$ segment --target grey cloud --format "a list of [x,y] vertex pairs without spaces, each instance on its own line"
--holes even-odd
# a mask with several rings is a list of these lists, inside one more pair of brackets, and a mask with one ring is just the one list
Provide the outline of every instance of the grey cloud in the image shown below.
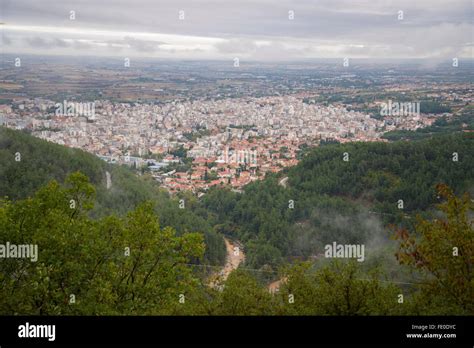
[[70,45],[71,44],[66,41],[62,39],[61,39],[56,38],[52,40],[52,43],[57,47],[69,47]]
[[70,40],[55,38],[45,38],[37,36],[32,37],[28,37],[23,39],[29,47],[40,49],[49,49],[64,48],[83,49],[89,49],[93,47],[93,42],[87,42],[79,40]]
[[146,40],[141,40],[131,37],[125,37],[122,42],[130,46],[131,49],[136,50],[142,52],[154,52],[160,49],[160,45],[166,44],[165,42],[161,42]]
[[[396,18],[398,9],[405,12],[405,21],[417,25],[439,24],[445,21],[468,23],[472,21],[472,5],[470,0],[447,1],[439,0],[408,0],[386,1],[359,0],[277,1],[259,0],[231,2],[203,0],[198,2],[177,0],[158,1],[146,0],[116,0],[90,1],[64,0],[60,2],[52,0],[5,0],[5,19],[15,22],[20,21],[24,24],[39,23],[43,25],[79,25],[87,27],[106,27],[119,30],[146,30],[191,35],[239,35],[280,35],[304,37],[347,33],[351,31],[363,32],[371,28],[390,28],[398,25]],[[289,9],[295,11],[295,19],[291,24],[287,17]],[[76,11],[77,21],[69,21],[69,13],[72,9]],[[178,21],[178,10],[185,10],[185,21]]]
[[225,42],[220,43],[216,44],[216,48],[219,52],[224,53],[247,53],[254,52],[257,48],[255,41],[248,39],[232,39]]
[[0,38],[2,45],[8,46],[6,45],[11,45],[12,41],[11,40],[8,36],[2,35],[1,34]]
[[[434,57],[449,56],[469,51],[472,46],[473,12],[471,0],[415,0],[378,1],[368,0],[304,0],[300,1],[242,0],[235,2],[212,0],[193,1],[189,0],[105,0],[101,1],[85,0],[81,1],[71,0],[56,1],[52,0],[4,0],[4,22],[13,25],[61,27],[83,29],[97,29],[121,32],[144,32],[165,34],[198,36],[227,39],[215,45],[214,50],[223,57],[229,54],[241,54],[260,59],[306,56],[323,56],[338,55],[378,57]],[[112,51],[128,49],[139,54],[161,54],[163,42],[144,40],[128,35],[121,40],[101,37],[102,42]],[[25,42],[30,47],[46,48],[51,47],[61,48],[61,43],[37,36]],[[180,54],[205,52],[204,48],[191,47],[182,49],[167,48],[166,52]],[[62,41],[64,50],[80,47],[84,49],[97,46],[80,41],[69,43]],[[92,41],[98,38],[70,36],[68,40],[82,39]],[[76,10],[76,21],[69,21],[69,10]],[[185,20],[178,20],[178,10],[185,10]],[[289,9],[295,12],[295,19],[291,21],[287,18]],[[404,18],[401,22],[397,18],[397,10],[404,11]],[[267,46],[256,45],[256,41],[271,41]],[[332,44],[332,50],[325,49]],[[301,41],[299,45],[292,44]]]
[[50,48],[50,46],[48,42],[44,39],[40,37],[29,37],[24,39],[26,43],[30,46],[34,48]]

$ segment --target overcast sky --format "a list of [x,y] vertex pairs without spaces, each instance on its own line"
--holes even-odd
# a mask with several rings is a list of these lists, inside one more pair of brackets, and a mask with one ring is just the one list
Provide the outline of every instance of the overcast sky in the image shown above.
[[[473,56],[473,0],[298,0],[294,1],[280,0],[234,0],[190,0],[186,1],[174,0],[0,0],[0,21],[3,22],[1,40],[2,51],[6,53],[22,53],[135,57],[154,57],[180,59],[231,59],[236,58],[252,60],[290,60],[304,58],[426,58],[435,59],[468,58]],[[75,11],[75,20],[70,19],[71,11]],[[295,19],[290,19],[289,11],[293,11]],[[403,11],[403,19],[399,20],[399,11]],[[184,19],[180,19],[180,11],[184,11]]]

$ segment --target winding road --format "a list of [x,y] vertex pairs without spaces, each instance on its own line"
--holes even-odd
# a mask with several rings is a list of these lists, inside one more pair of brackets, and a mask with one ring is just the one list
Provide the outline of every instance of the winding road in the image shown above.
[[224,241],[226,246],[226,262],[223,268],[217,274],[213,274],[210,278],[209,286],[221,289],[223,284],[233,270],[237,269],[240,263],[242,263],[245,259],[245,255],[242,249],[241,244],[237,241],[230,241],[229,239],[224,237]]
[[286,188],[287,186],[288,177],[285,177],[281,179],[278,184],[283,187]]

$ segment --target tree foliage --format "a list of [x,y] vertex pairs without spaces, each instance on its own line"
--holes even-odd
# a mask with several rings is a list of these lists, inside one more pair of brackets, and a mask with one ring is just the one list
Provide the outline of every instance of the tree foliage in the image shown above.
[[[164,313],[178,303],[178,297],[194,287],[198,280],[187,264],[201,260],[204,252],[203,236],[198,233],[187,233],[177,237],[174,229],[169,227],[161,228],[151,202],[145,202],[124,217],[110,216],[99,219],[90,219],[86,211],[92,209],[93,187],[84,175],[76,173],[66,179],[67,185],[63,187],[54,181],[40,190],[31,198],[14,202],[4,201],[0,208],[0,241],[15,244],[38,244],[39,256],[36,262],[25,259],[4,259],[0,264],[0,313],[5,314],[152,314]],[[71,206],[71,200],[75,200],[75,205]]]
[[456,314],[474,314],[474,233],[472,215],[474,206],[468,194],[458,198],[453,193],[451,189],[445,185],[438,185],[439,196],[447,200],[437,206],[444,216],[432,220],[428,220],[418,217],[414,233],[411,233],[405,229],[398,229],[396,236],[401,241],[397,257],[401,264],[408,265],[420,270],[426,275],[426,280],[421,284],[422,300],[427,301],[437,301],[439,314],[445,314],[450,311]]

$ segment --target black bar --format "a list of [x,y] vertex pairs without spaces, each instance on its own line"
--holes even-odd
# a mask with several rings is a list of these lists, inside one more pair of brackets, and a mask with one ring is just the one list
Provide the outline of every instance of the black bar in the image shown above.
[[[472,347],[474,322],[473,317],[448,316],[438,317],[312,317],[139,317],[80,317],[0,316],[0,346],[3,348],[18,344],[45,344],[49,345],[68,344],[125,344],[129,345],[148,344],[250,344],[286,344],[294,346],[296,344],[341,344],[345,345],[368,344],[380,344],[420,346],[449,345],[449,346],[466,345]],[[27,323],[37,325],[55,325],[55,340],[50,342],[47,338],[19,338],[19,326]],[[408,338],[406,334],[456,334],[456,338]]]

